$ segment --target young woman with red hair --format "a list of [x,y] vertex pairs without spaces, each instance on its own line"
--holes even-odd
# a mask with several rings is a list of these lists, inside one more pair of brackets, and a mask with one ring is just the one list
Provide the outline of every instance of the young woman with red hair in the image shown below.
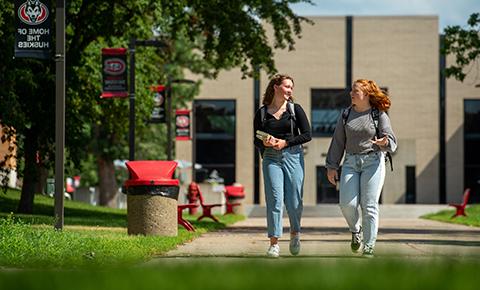
[[[378,231],[379,209],[379,200],[385,177],[385,152],[393,153],[397,147],[397,142],[386,111],[390,108],[391,102],[387,93],[381,90],[373,80],[359,79],[354,82],[350,93],[351,99],[351,106],[343,111],[337,122],[335,130],[326,159],[327,175],[329,182],[336,185],[339,180],[340,196],[339,205],[352,233],[351,248],[354,253],[362,250],[363,255],[369,257],[373,256]],[[338,168],[345,152],[345,157],[342,167],[340,180],[338,178]]]

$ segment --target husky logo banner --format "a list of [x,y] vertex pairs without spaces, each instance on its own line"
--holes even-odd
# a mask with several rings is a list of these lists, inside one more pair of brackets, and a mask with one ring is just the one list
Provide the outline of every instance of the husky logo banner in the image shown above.
[[27,57],[43,59],[49,59],[51,54],[52,42],[52,35],[50,11],[50,1],[44,0],[42,2],[39,0],[15,0],[15,26],[15,57]]
[[126,52],[126,48],[102,48],[102,64],[103,86],[103,90],[100,98],[124,97],[128,97],[127,84],[127,73]]
[[176,140],[190,140],[190,110],[186,109],[177,109],[176,112],[176,117],[175,121],[176,127]]

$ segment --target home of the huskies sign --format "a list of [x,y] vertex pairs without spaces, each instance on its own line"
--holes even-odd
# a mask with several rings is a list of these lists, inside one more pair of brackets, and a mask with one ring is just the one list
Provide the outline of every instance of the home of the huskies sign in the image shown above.
[[15,57],[28,57],[44,59],[50,58],[52,33],[51,26],[50,0],[15,0],[15,53]]

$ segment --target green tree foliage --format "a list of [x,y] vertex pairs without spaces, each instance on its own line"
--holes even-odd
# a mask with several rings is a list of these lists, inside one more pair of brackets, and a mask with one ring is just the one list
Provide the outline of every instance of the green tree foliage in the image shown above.
[[[134,1],[75,0],[66,2],[66,141],[68,161],[68,171],[73,174],[81,173],[83,164],[93,156],[97,163],[101,195],[105,196],[102,204],[109,204],[117,187],[114,177],[113,160],[128,158],[128,99],[99,99],[101,91],[101,47],[127,47],[131,38],[144,39],[158,38],[167,44],[164,49],[139,47],[136,50],[136,143],[141,150],[139,154],[142,158],[163,157],[166,151],[159,149],[166,142],[164,126],[147,124],[146,119],[151,113],[153,101],[149,87],[154,84],[165,84],[168,76],[174,79],[182,79],[185,69],[212,78],[221,70],[240,66],[245,76],[250,76],[259,68],[270,74],[274,74],[273,48],[293,48],[295,37],[301,34],[301,22],[307,20],[294,14],[289,7],[290,3],[311,1],[293,0],[273,0],[263,1],[253,0],[231,1],[207,0],[140,0]],[[2,124],[15,129],[19,148],[18,159],[24,164],[22,198],[19,208],[19,212],[31,212],[35,187],[41,167],[50,168],[53,160],[54,136],[55,82],[53,61],[41,61],[29,59],[13,59],[14,33],[14,15],[13,2],[6,0],[0,0],[0,119]],[[197,84],[191,87],[178,85],[174,89],[174,107],[180,106],[192,98],[198,88]],[[270,25],[274,32],[273,39],[267,40],[264,24]],[[178,98],[180,92],[185,98]]]
[[472,67],[474,63],[478,63],[480,56],[480,13],[473,13],[468,20],[468,28],[463,28],[459,25],[446,27],[444,31],[445,36],[444,39],[444,48],[442,49],[442,53],[447,55],[452,54],[455,56],[455,64],[448,67],[445,71],[447,77],[453,77],[458,80],[463,81],[468,73],[465,69]]

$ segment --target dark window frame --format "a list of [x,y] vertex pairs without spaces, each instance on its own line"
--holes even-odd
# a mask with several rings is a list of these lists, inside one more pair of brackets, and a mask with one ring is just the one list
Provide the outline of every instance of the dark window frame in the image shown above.
[[[332,137],[339,116],[344,108],[348,107],[351,103],[348,90],[344,88],[311,88],[311,115],[312,137],[320,138],[323,137]],[[324,125],[317,121],[317,117],[315,112],[321,110],[322,110],[324,115],[328,110],[328,114],[333,115],[329,117],[331,123]],[[322,100],[318,99],[323,91],[324,92],[331,95],[326,97],[330,99]],[[325,127],[329,126],[332,129],[322,130],[323,131],[316,130],[317,126],[317,122],[319,127]],[[318,107],[315,105],[320,103],[324,106],[318,106],[319,109],[315,109]],[[337,98],[332,98],[332,95],[336,95],[340,97]],[[344,95],[343,99],[339,98]]]
[[[192,151],[194,149],[195,163],[202,165],[203,169],[194,170],[196,175],[195,179],[199,182],[210,174],[213,169],[217,169],[222,176],[221,171],[232,169],[233,171],[228,174],[222,174],[226,184],[235,182],[236,170],[236,158],[237,152],[236,152],[237,122],[237,103],[236,99],[195,99],[193,103],[195,115],[193,116],[196,123],[197,121],[198,105],[200,104],[229,102],[233,105],[233,122],[231,132],[219,131],[218,133],[205,131],[198,132],[199,128],[203,128],[197,123],[194,125],[195,130],[194,135],[196,139],[193,146]],[[198,151],[198,146],[203,142],[212,141],[217,142],[224,142],[233,143],[233,150],[227,150],[232,154],[231,158],[222,158],[218,160],[211,160],[214,162],[206,163],[198,162],[200,154],[205,154]],[[227,163],[221,162],[229,159],[233,161]],[[209,172],[204,172],[206,170]]]
[[464,99],[463,104],[464,108],[463,109],[464,117],[463,124],[464,154],[463,158],[464,162],[464,188],[471,188],[471,194],[469,200],[469,204],[480,203],[480,153],[478,149],[480,142],[480,99]]

